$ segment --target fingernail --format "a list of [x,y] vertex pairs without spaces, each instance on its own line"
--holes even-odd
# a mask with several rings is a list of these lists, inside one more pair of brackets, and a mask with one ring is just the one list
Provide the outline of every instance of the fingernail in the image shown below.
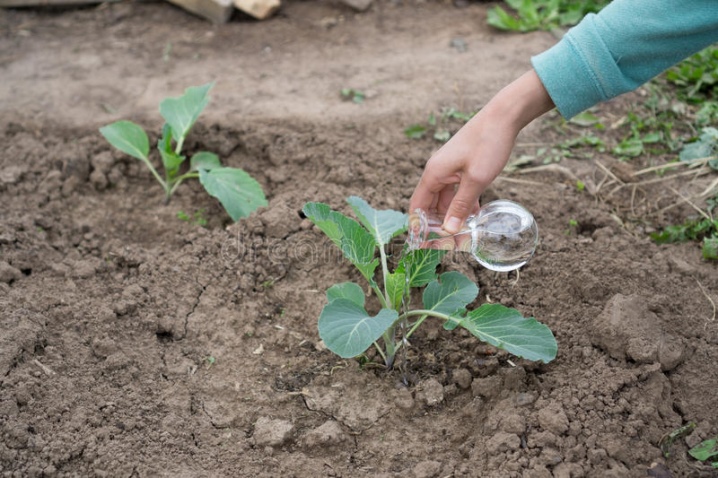
[[459,218],[451,217],[445,223],[443,227],[444,230],[452,234],[458,233],[460,230],[462,222]]

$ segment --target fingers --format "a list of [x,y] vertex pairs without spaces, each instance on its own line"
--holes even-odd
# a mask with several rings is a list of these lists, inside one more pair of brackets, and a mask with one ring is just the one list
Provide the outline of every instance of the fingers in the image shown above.
[[458,233],[461,229],[467,217],[479,208],[478,199],[485,187],[484,182],[478,180],[467,174],[462,177],[457,191],[453,198],[445,216],[445,220],[443,225],[443,229],[452,234]]
[[457,188],[457,184],[452,184],[446,186],[438,195],[438,199],[436,211],[443,215],[447,212],[456,193]]
[[432,192],[426,183],[426,179],[423,175],[410,200],[409,212],[412,213],[417,209],[421,209],[425,211],[431,210],[437,199],[436,193]]

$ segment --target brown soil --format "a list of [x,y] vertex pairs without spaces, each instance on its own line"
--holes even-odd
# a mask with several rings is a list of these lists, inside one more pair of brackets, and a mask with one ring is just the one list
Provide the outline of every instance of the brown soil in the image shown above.
[[[621,186],[601,168],[616,162],[608,153],[498,180],[486,196],[514,199],[529,206],[539,222],[543,242],[520,276],[490,273],[453,255],[442,267],[461,270],[480,284],[481,298],[510,306],[551,326],[560,345],[557,359],[548,365],[523,362],[479,343],[469,335],[427,322],[413,341],[402,370],[389,372],[336,357],[320,345],[315,325],[327,286],[358,277],[322,236],[297,214],[306,201],[321,201],[346,211],[344,198],[359,194],[377,208],[405,209],[424,163],[438,143],[406,139],[403,128],[448,105],[464,111],[479,108],[500,86],[528,68],[529,57],[556,42],[551,34],[500,34],[485,26],[487,4],[380,3],[360,15],[335,2],[289,2],[272,21],[254,22],[237,15],[229,25],[213,26],[165,3],[123,3],[71,10],[11,10],[0,12],[0,197],[0,470],[2,476],[473,477],[709,477],[716,472],[686,455],[687,448],[718,433],[718,340],[716,264],[703,261],[695,244],[656,246],[645,233],[692,212],[688,205],[654,213],[679,200],[670,187],[687,195],[704,188],[710,178]],[[185,185],[167,206],[158,187],[138,162],[111,150],[97,132],[99,126],[124,117],[158,129],[157,103],[164,97],[214,79],[213,100],[189,142],[189,151],[216,150],[226,164],[245,168],[265,186],[270,206],[232,226],[222,209],[195,184]],[[549,145],[558,120],[550,115],[525,131],[516,154],[540,142]],[[697,426],[693,434],[675,441],[664,459],[661,438],[692,420]],[[621,118],[639,93],[601,107],[601,114]],[[363,104],[341,101],[339,90],[350,86],[368,93]],[[205,228],[177,219],[177,211],[202,212],[209,222]],[[671,158],[650,157],[628,164],[635,169]],[[576,176],[588,185],[582,193],[575,188]]]

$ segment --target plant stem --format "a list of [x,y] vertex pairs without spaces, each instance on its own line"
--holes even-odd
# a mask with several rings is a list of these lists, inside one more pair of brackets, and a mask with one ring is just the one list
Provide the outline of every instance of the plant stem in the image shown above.
[[393,368],[394,361],[397,349],[394,339],[395,339],[395,325],[391,325],[383,334],[383,338],[385,349],[386,354],[384,358],[386,365],[389,370]]
[[176,178],[169,191],[167,195],[169,199],[174,193],[184,179],[194,178],[198,178],[199,174],[195,172],[189,172]]
[[387,303],[386,299],[382,293],[382,292],[376,284],[375,284],[370,285],[370,286],[376,295],[380,302],[383,308],[391,308],[389,304]]
[[381,356],[385,363],[386,365],[386,356],[384,352],[381,348],[377,342],[374,342],[374,345],[376,349]]
[[163,180],[149,160],[150,159],[143,159],[143,161],[156,179],[161,185],[165,191],[166,192],[168,191],[168,187],[167,183]]
[[456,322],[460,321],[449,315],[438,312],[432,310],[420,309],[408,311],[407,312],[399,316],[397,321],[413,316],[423,316],[421,315],[431,316],[442,319],[447,321]]

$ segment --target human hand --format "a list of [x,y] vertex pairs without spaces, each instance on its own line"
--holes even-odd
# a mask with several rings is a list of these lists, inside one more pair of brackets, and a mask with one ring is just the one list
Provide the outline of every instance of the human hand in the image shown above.
[[410,212],[418,208],[428,211],[435,211],[445,217],[443,228],[447,233],[454,234],[458,232],[469,215],[478,211],[480,195],[502,170],[510,155],[517,133],[501,126],[500,118],[493,118],[490,110],[483,109],[427,161],[426,167],[410,201]]
[[509,159],[516,137],[523,127],[537,117],[553,108],[553,103],[535,72],[531,70],[503,89],[452,138],[430,158],[410,201],[410,213],[419,208],[428,211],[435,211],[445,216],[443,227],[450,234],[458,233],[467,217],[479,209],[478,199],[482,192],[500,173]]

